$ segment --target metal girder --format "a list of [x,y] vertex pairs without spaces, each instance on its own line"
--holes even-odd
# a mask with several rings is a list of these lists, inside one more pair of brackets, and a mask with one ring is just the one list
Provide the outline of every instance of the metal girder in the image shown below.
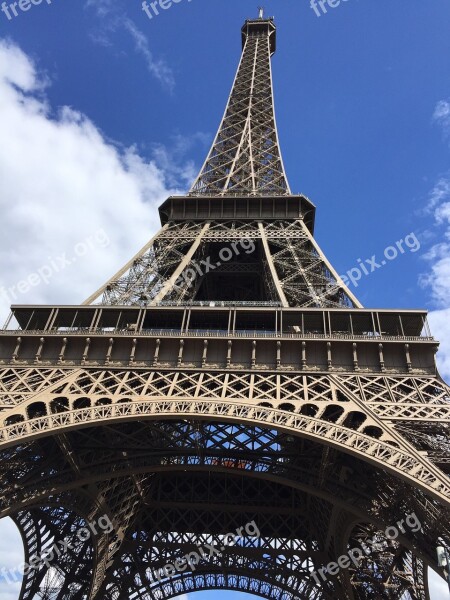
[[250,26],[245,33],[245,41],[242,56],[225,113],[212,147],[198,177],[191,188],[191,195],[216,195],[239,194],[268,195],[276,196],[291,194],[284,170],[278,139],[274,110],[271,65],[271,57],[275,33],[272,21],[263,21],[258,28]]
[[[354,507],[331,511],[335,500],[331,493],[326,501],[295,491],[295,486],[284,487],[263,479],[251,481],[251,473],[228,461],[228,468],[211,478],[211,469],[206,472],[189,471],[182,473],[175,469],[172,476],[160,473],[150,487],[146,483],[147,503],[136,511],[134,522],[126,521],[118,509],[115,520],[125,532],[120,548],[97,593],[99,598],[118,597],[108,595],[113,588],[125,597],[141,597],[132,595],[154,593],[159,599],[162,590],[179,589],[179,581],[195,581],[193,589],[203,589],[204,577],[208,577],[212,587],[232,585],[232,580],[222,579],[225,572],[261,585],[261,572],[268,573],[264,579],[274,590],[279,585],[290,598],[323,598],[344,597],[344,589],[338,579],[317,587],[309,574],[312,564],[316,569],[337,555],[341,536],[331,513],[345,516],[345,522],[361,522],[365,511],[384,523],[395,522],[406,508],[414,508],[426,528],[437,527],[434,516],[430,514],[429,506],[418,498],[397,506],[395,512],[388,515],[382,512],[392,510],[386,497],[395,492],[401,501],[400,489],[383,489],[382,480],[378,481],[380,507],[375,513],[370,507],[370,497],[355,496],[356,488],[342,488],[340,494],[353,499]],[[179,577],[148,583],[141,565],[152,565],[153,570],[164,567],[189,551],[206,543],[221,547],[221,536],[235,529],[246,519],[256,519],[263,536],[257,543],[247,542],[217,559],[207,560],[193,573],[184,573]],[[77,439],[71,439],[85,469],[87,457],[96,455],[101,462],[101,448],[112,450],[110,440],[116,439],[112,432],[102,435],[97,430],[87,436],[80,431]],[[229,426],[225,424],[216,428],[202,429],[202,437],[206,436],[227,447],[231,438],[237,440],[243,451],[251,446],[251,436],[246,443],[237,434],[231,435]],[[192,447],[200,446],[195,427],[188,428],[181,422],[169,426],[165,433],[166,444],[178,438],[174,433],[177,428],[182,431],[186,441],[179,440],[180,450],[189,439]],[[115,451],[120,454],[123,445],[130,448],[141,443],[148,447],[150,436],[143,431],[129,431],[130,438],[126,443],[122,432]],[[110,506],[124,501],[122,479],[118,473],[117,484],[104,487],[104,497]],[[293,444],[288,438],[276,437],[268,431],[265,446],[272,449],[273,465],[277,464],[275,445]],[[296,457],[307,455],[320,461],[322,455],[307,445],[292,454]],[[387,559],[378,563],[378,579],[382,571],[387,581],[391,576],[391,563]],[[370,491],[371,473],[361,464],[356,480],[366,477],[366,493]],[[327,460],[338,465],[338,455],[329,455]],[[261,440],[261,432],[253,431],[253,441]],[[330,473],[326,486],[332,485],[334,474]],[[320,533],[319,524],[331,523]],[[201,447],[212,448],[203,438]],[[394,593],[377,597],[396,598]],[[311,476],[318,474],[312,463]],[[360,539],[357,532],[353,532],[353,540]],[[71,597],[60,593],[57,598]],[[330,531],[332,539],[338,536],[330,546]],[[305,476],[300,473],[296,476],[303,480]],[[244,425],[241,432],[250,431]],[[285,558],[279,563],[280,553]],[[357,461],[351,465],[358,469]],[[358,575],[352,572],[353,580]]]
[[[364,311],[313,238],[315,207],[305,196],[292,196],[282,164],[274,113],[271,58],[276,46],[275,24],[260,13],[259,19],[247,21],[242,29],[243,53],[222,123],[205,163],[188,196],[169,198],[160,209],[163,228],[121,269],[80,307],[13,307],[19,330],[0,332],[0,517],[12,516],[23,537],[26,561],[64,537],[72,544],[48,563],[26,573],[19,599],[72,600],[164,600],[199,590],[230,589],[282,600],[428,600],[426,567],[434,566],[436,541],[450,548],[450,389],[437,375],[434,355],[437,344],[427,329],[424,311]],[[375,542],[359,563],[318,580],[313,573],[355,547],[367,547],[369,539]],[[180,572],[155,577],[156,571],[207,545],[215,551]],[[77,530],[104,515],[113,528],[82,543]],[[402,531],[394,541],[385,532],[414,511],[422,528]],[[234,547],[224,547],[224,535],[241,530]],[[258,537],[243,529],[250,521],[258,527]]]
[[[247,296],[235,295],[235,299],[249,301],[280,300],[284,306],[299,307],[361,307],[359,301],[346,286],[323,253],[302,219],[285,220],[281,218],[272,221],[224,222],[207,221],[205,224],[173,221],[166,225],[142,250],[135,259],[86,301],[92,302],[102,296],[102,305],[136,305],[140,306],[157,305],[162,301],[174,304],[206,299],[218,301],[228,299],[230,290],[227,286],[214,286],[207,296],[202,295],[201,287],[214,279],[250,266],[258,275],[258,282],[264,272],[264,287],[260,289],[250,289]],[[254,251],[248,254],[239,245],[248,241],[254,244]],[[226,252],[229,260],[225,261],[221,258],[221,252]],[[268,290],[276,291],[274,297]],[[239,283],[235,277],[234,286]]]

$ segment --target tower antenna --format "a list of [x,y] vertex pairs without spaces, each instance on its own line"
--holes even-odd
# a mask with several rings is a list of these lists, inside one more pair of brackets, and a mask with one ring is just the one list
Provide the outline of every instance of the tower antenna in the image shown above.
[[264,7],[259,7],[259,18],[262,19],[264,18]]

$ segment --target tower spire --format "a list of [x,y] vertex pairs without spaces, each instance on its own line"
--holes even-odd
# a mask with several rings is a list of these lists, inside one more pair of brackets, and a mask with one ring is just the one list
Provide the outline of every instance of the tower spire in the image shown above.
[[[160,306],[167,304],[214,302],[267,302],[286,307],[361,307],[359,301],[347,287],[319,247],[313,236],[315,207],[305,196],[292,194],[285,174],[279,146],[273,105],[271,58],[276,46],[276,27],[271,17],[247,20],[242,28],[243,52],[222,122],[206,161],[187,197],[170,197],[159,207],[163,229],[137,255],[104,285],[86,300],[86,304],[91,304],[101,297],[104,305],[123,305]],[[227,240],[234,243],[237,236],[256,241],[253,252],[236,254],[232,262],[222,260],[220,244]],[[212,262],[213,268],[197,268],[206,258]]]
[[272,84],[271,57],[276,47],[276,28],[272,19],[264,19],[264,9],[259,7],[259,18],[255,20],[247,20],[242,28],[243,52],[231,93],[219,130],[204,164],[190,191],[191,195],[266,195],[277,196],[291,194],[285,173],[279,145],[275,116]]

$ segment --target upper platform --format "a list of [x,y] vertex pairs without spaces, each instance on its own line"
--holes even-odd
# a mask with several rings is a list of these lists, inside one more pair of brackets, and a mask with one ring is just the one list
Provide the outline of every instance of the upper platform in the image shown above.
[[256,220],[288,220],[303,219],[312,235],[314,232],[315,211],[316,207],[305,195],[276,196],[244,196],[240,194],[217,197],[213,196],[171,196],[160,206],[159,210],[162,226],[171,221],[217,221],[234,219],[255,221]]
[[276,50],[276,27],[274,23],[274,17],[251,19],[246,20],[242,28],[242,47],[244,48],[248,37],[253,35],[260,36],[268,35],[270,39],[270,46],[271,54],[274,54]]
[[157,306],[13,306],[10,318],[4,329],[0,331],[0,365],[21,366],[98,367],[169,370],[173,369],[217,371],[225,370],[240,371],[289,372],[289,378],[296,372],[315,373],[324,372],[403,375],[408,374],[436,376],[435,353],[438,345],[429,332],[425,311],[405,310],[401,311],[350,309],[309,309],[283,308],[275,303],[233,302],[192,302],[185,305],[162,302]]

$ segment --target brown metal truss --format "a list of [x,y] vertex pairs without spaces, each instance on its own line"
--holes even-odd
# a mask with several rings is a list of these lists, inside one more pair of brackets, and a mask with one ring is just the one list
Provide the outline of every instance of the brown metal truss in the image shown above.
[[[304,196],[291,194],[282,164],[274,115],[270,58],[276,47],[274,21],[261,15],[243,25],[243,54],[221,126],[206,161],[188,196],[169,198],[160,208],[162,228],[137,255],[81,306],[15,306],[0,336],[0,517],[12,516],[22,534],[27,562],[65,540],[60,552],[25,575],[19,600],[164,600],[197,590],[230,589],[283,600],[428,600],[427,567],[435,567],[436,544],[450,546],[450,389],[436,373],[435,354],[438,345],[428,329],[425,311],[365,310],[327,260],[314,239],[315,206]],[[362,560],[323,578],[313,575],[354,548],[365,548]],[[160,570],[198,549],[208,549],[198,562],[171,575]],[[113,530],[95,532],[88,540],[79,540],[78,531],[107,516]],[[414,512],[421,528],[403,528],[394,540],[385,533]],[[224,547],[224,535],[242,529],[234,547]],[[241,528],[254,520],[261,535],[249,535]]]
[[[283,306],[300,307],[361,307],[360,303],[335,271],[319,247],[302,216],[294,220],[273,219],[269,221],[255,220],[179,221],[170,222],[140,251],[136,257],[87,300],[86,305],[94,302],[101,297],[104,304],[123,305],[157,306],[164,302],[175,304],[203,301],[254,302],[278,303]],[[242,240],[246,249],[248,243],[253,242],[254,251],[242,249]],[[285,206],[275,209],[283,214]]]
[[244,194],[277,196],[291,194],[282,162],[274,111],[271,66],[271,56],[275,50],[276,29],[272,20],[259,19],[255,21],[247,21],[242,30],[243,44],[243,53],[225,113],[212,147],[198,177],[191,188],[191,194],[195,196],[202,195]]

